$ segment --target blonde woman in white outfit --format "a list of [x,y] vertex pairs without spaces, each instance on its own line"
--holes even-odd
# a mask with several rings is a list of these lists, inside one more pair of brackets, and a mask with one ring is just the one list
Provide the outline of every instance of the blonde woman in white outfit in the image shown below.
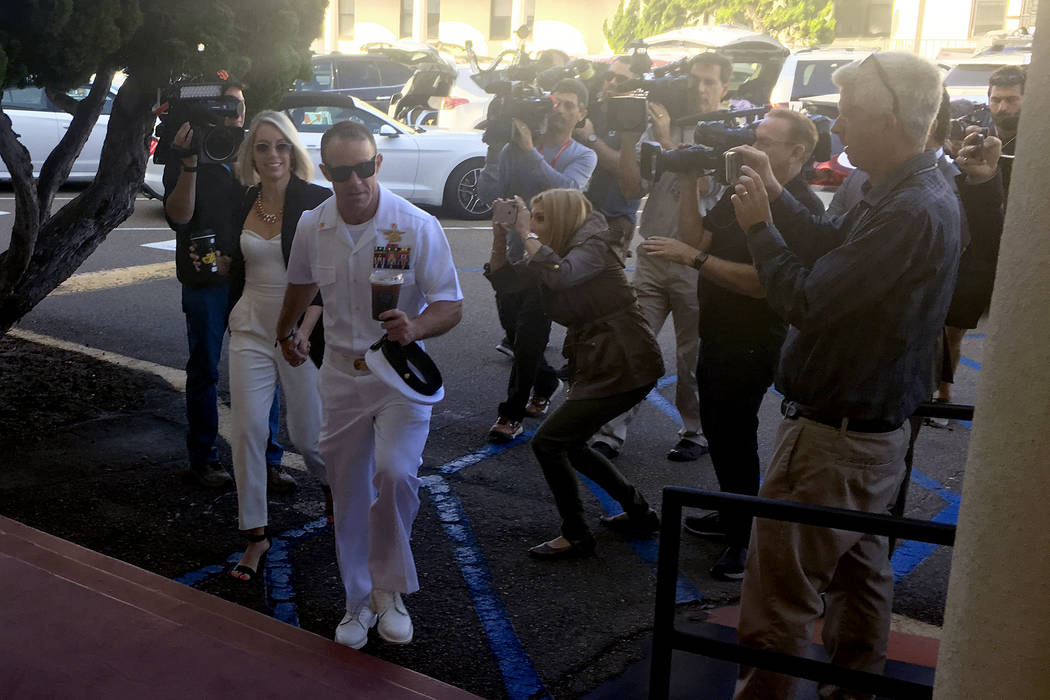
[[256,577],[262,560],[272,543],[266,533],[268,472],[264,452],[269,406],[278,380],[285,395],[289,435],[313,475],[327,487],[324,465],[318,451],[322,408],[316,379],[323,349],[320,297],[315,298],[299,322],[302,348],[315,360],[293,368],[282,360],[273,336],[287,281],[286,265],[298,220],[303,211],[316,207],[331,195],[330,190],[310,184],[313,166],[289,119],[281,113],[266,110],[255,117],[238,154],[237,175],[243,184],[249,185],[235,225],[230,230],[239,232],[239,241],[226,241],[216,246],[230,255],[230,384],[233,425],[232,450],[239,511],[239,527],[250,541],[238,565],[230,572],[232,577],[246,582]]

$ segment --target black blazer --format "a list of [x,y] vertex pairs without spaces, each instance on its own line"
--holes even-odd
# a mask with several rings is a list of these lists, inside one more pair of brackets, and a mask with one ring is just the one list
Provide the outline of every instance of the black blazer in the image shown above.
[[[302,213],[318,206],[332,195],[331,190],[304,181],[293,174],[286,189],[281,230],[281,243],[284,260],[287,265],[296,228]],[[228,229],[236,239],[217,242],[217,248],[231,256],[227,317],[243,293],[245,281],[245,264],[239,240],[243,225],[259,193],[260,185],[255,185],[247,190],[236,214],[235,224]],[[310,337],[310,357],[319,368],[323,356],[324,346],[323,323],[319,321]],[[312,304],[321,305],[321,297],[319,292]]]

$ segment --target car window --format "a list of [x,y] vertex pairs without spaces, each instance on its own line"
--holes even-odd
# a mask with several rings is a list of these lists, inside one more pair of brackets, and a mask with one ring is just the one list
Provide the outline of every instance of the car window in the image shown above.
[[[80,101],[87,97],[90,91],[90,86],[85,85],[80,87],[69,90],[66,94],[70,97],[78,101]],[[114,96],[111,91],[106,97],[101,113],[107,115],[111,114]]]
[[381,83],[379,70],[374,61],[368,60],[341,61],[338,66],[338,81],[339,89],[378,87]]
[[295,90],[306,90],[321,91],[334,89],[333,65],[331,60],[315,60],[312,64],[312,70],[313,76],[311,81],[297,81],[295,85]]
[[851,62],[851,58],[838,60],[808,61],[800,61],[796,67],[790,100],[795,100],[810,96],[839,93],[839,89],[832,80],[831,76],[838,68]]
[[370,113],[354,108],[349,108],[325,105],[298,107],[285,110],[286,115],[290,118],[298,131],[306,133],[323,133],[332,125],[341,121],[355,121],[368,127],[373,134],[378,134],[381,127],[385,122]]
[[401,64],[391,61],[380,63],[380,68],[382,85],[402,85],[407,81],[414,71],[410,68]]
[[47,111],[51,110],[50,102],[46,98],[43,88],[31,87],[25,88],[11,88],[4,90],[2,105],[5,109],[17,109]]

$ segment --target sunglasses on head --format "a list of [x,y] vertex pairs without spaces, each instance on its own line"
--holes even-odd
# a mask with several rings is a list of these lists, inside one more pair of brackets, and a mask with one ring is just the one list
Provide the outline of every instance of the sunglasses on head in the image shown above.
[[334,182],[343,182],[348,180],[353,173],[357,174],[358,178],[363,180],[373,176],[376,171],[376,154],[368,160],[352,165],[335,166],[325,165],[326,172],[330,180]]
[[890,94],[892,101],[892,113],[899,121],[900,117],[900,110],[899,99],[896,92],[891,85],[889,77],[874,52],[861,62],[861,66],[870,63],[873,65],[883,85]]

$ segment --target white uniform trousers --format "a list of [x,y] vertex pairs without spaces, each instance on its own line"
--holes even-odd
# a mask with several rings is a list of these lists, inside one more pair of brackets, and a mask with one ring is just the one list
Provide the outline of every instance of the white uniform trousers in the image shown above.
[[366,371],[354,370],[352,362],[327,348],[319,379],[323,410],[320,450],[326,464],[333,496],[337,558],[346,596],[346,610],[353,612],[366,603],[373,587],[408,594],[420,589],[410,544],[411,529],[419,508],[418,488],[421,482],[417,475],[429,430],[431,407],[409,401]]
[[285,400],[285,410],[289,435],[311,474],[326,484],[325,467],[319,451],[319,439],[321,423],[321,403],[317,385],[318,370],[310,359],[294,369],[283,358],[273,339],[277,313],[281,308],[282,297],[254,296],[249,299],[247,290],[237,305],[250,304],[249,313],[235,308],[240,329],[244,318],[249,317],[251,330],[231,330],[229,353],[230,385],[233,428],[231,442],[234,473],[238,494],[239,526],[242,530],[265,526],[267,522],[267,471],[265,453],[268,431],[268,419],[276,382],[279,380]]
[[[637,265],[632,284],[636,292],[640,308],[654,335],[658,336],[669,313],[674,323],[676,354],[676,370],[675,405],[683,422],[678,433],[679,437],[694,442],[703,443],[700,421],[698,387],[696,376],[699,346],[699,330],[698,273],[695,269],[640,253],[637,257]],[[603,426],[593,437],[620,449],[625,441],[628,425],[641,409],[641,402],[629,411]]]

